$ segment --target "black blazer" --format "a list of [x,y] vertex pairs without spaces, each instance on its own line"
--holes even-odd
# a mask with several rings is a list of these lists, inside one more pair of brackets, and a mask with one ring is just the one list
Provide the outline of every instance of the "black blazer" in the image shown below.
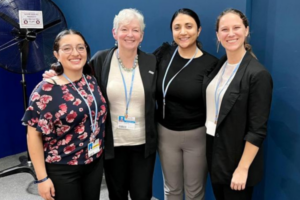
[[[246,186],[254,186],[261,180],[263,173],[263,146],[262,144],[267,132],[267,123],[271,104],[273,83],[272,79],[268,71],[248,52],[247,52],[242,61],[236,74],[225,93],[221,104],[215,137],[207,135],[207,155],[208,167],[210,172],[212,183],[217,184],[223,184],[230,185],[232,176],[242,156],[245,144],[245,140],[260,148],[250,167]],[[203,86],[206,91],[207,86],[216,75],[224,63],[227,59],[226,55],[225,57],[221,58],[215,69],[209,75],[204,77]],[[203,93],[205,103],[206,101],[206,92]]]
[[[155,56],[151,54],[147,54],[139,50],[138,51],[138,60],[141,77],[143,83],[145,95],[145,123],[146,135],[145,154],[145,158],[151,154],[156,152],[157,146],[157,140],[158,136],[157,131],[157,126],[155,118],[155,100],[156,78],[157,78],[156,71],[156,60]],[[106,91],[112,56],[116,48],[111,48],[113,49],[107,50],[99,51],[94,55],[90,61],[90,63],[93,68],[95,72],[95,77],[96,77],[104,97],[108,100]],[[109,102],[108,104],[107,115],[105,133],[105,159],[110,159],[114,158],[114,144],[110,113],[109,110]]]

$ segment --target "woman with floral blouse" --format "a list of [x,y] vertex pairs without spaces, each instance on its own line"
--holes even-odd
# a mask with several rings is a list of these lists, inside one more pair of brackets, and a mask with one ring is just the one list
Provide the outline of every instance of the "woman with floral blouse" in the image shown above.
[[79,32],[72,30],[65,30],[58,34],[55,40],[54,47],[54,56],[57,58],[58,62],[52,66],[58,76],[40,82],[34,90],[30,98],[29,105],[23,117],[22,121],[28,128],[28,148],[36,173],[39,194],[46,200],[81,200],[85,199],[92,200],[99,200],[103,169],[103,155],[104,124],[106,117],[106,102],[87,62],[87,60],[90,56],[90,48],[83,36]]

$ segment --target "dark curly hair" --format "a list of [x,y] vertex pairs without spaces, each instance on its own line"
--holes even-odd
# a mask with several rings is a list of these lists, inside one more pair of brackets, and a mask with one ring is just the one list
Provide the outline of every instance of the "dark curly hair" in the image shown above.
[[[67,29],[60,32],[56,37],[54,41],[53,50],[54,51],[58,52],[60,47],[59,44],[61,38],[67,35],[77,35],[81,37],[84,42],[86,46],[87,54],[87,61],[91,58],[90,48],[83,35],[79,32],[75,30],[71,29]],[[52,69],[57,73],[55,74],[59,75],[63,74],[63,67],[60,62],[56,62],[51,65],[51,69]],[[83,68],[83,74],[88,75],[94,75],[94,72],[90,65],[87,63],[86,63]]]

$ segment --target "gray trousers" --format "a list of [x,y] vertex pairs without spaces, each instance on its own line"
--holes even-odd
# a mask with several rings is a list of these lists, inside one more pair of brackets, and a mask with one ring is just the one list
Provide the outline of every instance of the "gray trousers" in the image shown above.
[[186,200],[204,200],[205,190],[207,175],[206,146],[206,128],[202,127],[187,131],[173,131],[166,128],[159,124],[158,126],[159,142],[158,150],[164,178],[164,186],[165,200],[183,200],[183,188],[184,190]]

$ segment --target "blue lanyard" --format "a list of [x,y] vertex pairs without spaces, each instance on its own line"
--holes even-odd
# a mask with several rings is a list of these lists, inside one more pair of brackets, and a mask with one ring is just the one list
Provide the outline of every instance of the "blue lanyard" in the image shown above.
[[[124,76],[121,69],[120,63],[118,61],[119,67],[119,69],[122,77],[125,93],[126,105],[125,118],[129,117],[128,116],[128,112],[129,104],[131,99],[132,93],[133,85],[135,74],[135,67],[133,70],[132,76],[130,89],[129,94],[129,98],[127,95],[127,88]],[[119,56],[119,52],[118,48],[116,52],[117,54],[117,59]]]
[[218,117],[219,113],[219,106],[220,100],[220,96],[223,91],[229,83],[230,79],[231,80],[238,69],[242,60],[236,65],[236,67],[235,68],[228,79],[224,85],[221,89],[219,93],[217,94],[218,89],[224,73],[227,66],[228,62],[226,61],[225,65],[222,71],[222,73],[218,81],[215,91],[215,96],[214,94],[215,100],[215,124],[217,124]]
[[[91,121],[91,125],[93,133],[95,133],[97,120],[98,110],[97,103],[93,93],[92,94],[92,90],[90,88],[89,84],[86,79],[84,73],[83,76],[85,81],[91,94],[93,98],[93,100],[95,104],[95,115],[94,124],[93,121],[91,109],[87,101],[81,94],[73,82],[64,74],[63,75],[73,86],[77,91],[78,93],[79,94],[86,104],[88,108],[89,112],[90,119]],[[96,136],[92,134],[93,140],[95,137]]]
[[169,63],[165,73],[164,76],[162,84],[163,98],[163,120],[165,117],[165,107],[166,103],[165,99],[167,94],[168,89],[171,83],[180,72],[194,59],[198,51],[198,50],[197,46],[196,49],[195,53],[191,59],[174,75],[169,81],[165,89],[165,82],[166,76],[173,60],[178,50],[178,46],[173,54],[171,59]]

